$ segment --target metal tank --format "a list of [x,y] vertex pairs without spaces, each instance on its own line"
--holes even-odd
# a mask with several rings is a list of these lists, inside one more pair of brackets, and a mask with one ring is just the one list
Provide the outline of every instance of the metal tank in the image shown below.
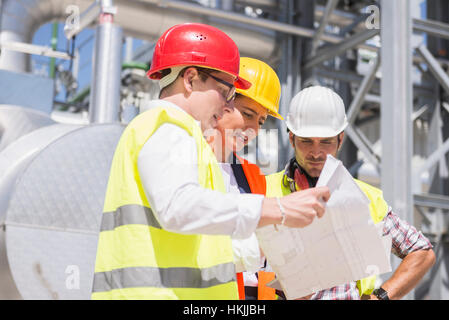
[[2,151],[0,153],[0,226],[1,224],[0,233],[0,300],[9,299],[20,299],[21,295],[18,291],[11,273],[9,267],[6,251],[5,232],[5,220],[10,198],[13,193],[16,181],[26,167],[36,154],[55,139],[73,129],[69,126],[55,124],[44,128],[38,129],[21,137],[12,143]]
[[97,243],[103,204],[111,161],[117,143],[124,128],[121,124],[97,124],[85,126],[55,124],[35,131],[17,140],[0,153],[0,223],[2,227],[0,234],[0,299],[90,299]]
[[6,148],[10,144],[22,136],[35,130],[48,125],[55,124],[55,121],[47,114],[28,108],[12,105],[8,105],[0,104],[0,151]]

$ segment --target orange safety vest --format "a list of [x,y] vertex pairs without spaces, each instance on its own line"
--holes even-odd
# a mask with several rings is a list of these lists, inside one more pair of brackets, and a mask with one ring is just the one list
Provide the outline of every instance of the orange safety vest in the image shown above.
[[[238,156],[235,154],[241,165],[249,186],[252,193],[265,195],[266,191],[266,183],[265,176],[261,172],[259,167],[255,164],[251,163],[247,160]],[[270,272],[258,271],[258,300],[277,300],[275,289],[266,286],[267,283],[271,281],[275,278],[275,272]],[[243,273],[237,273],[237,279],[239,298],[241,300],[245,300],[245,293],[244,286]]]

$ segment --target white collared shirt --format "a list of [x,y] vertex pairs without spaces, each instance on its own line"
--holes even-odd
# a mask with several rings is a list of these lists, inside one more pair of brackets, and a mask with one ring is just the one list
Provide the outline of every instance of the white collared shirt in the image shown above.
[[[148,200],[160,224],[167,230],[179,233],[190,234],[216,234],[229,235],[235,239],[244,239],[250,237],[255,230],[260,218],[263,196],[254,194],[227,193],[206,189],[199,185],[198,178],[197,150],[195,139],[180,127],[172,124],[167,123],[160,126],[144,145],[138,156],[138,171]],[[174,104],[163,100],[155,100],[150,103],[149,108],[160,107],[175,108],[184,111]]]

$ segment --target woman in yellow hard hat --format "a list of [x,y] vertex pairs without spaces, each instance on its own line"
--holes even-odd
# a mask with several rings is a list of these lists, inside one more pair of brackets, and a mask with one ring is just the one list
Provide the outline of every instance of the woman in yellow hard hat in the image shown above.
[[237,93],[234,102],[234,108],[230,107],[226,108],[223,116],[218,122],[217,130],[219,134],[210,138],[211,145],[214,150],[218,160],[222,162],[235,162],[228,158],[236,152],[239,152],[246,145],[257,136],[259,129],[263,124],[269,115],[280,119],[284,119],[278,112],[281,89],[280,82],[275,72],[269,65],[262,61],[252,58],[242,57],[240,60],[240,68],[239,75],[248,77],[253,84],[248,90],[236,89]]
[[[257,137],[259,130],[269,115],[283,120],[278,112],[281,89],[280,81],[275,72],[269,65],[257,59],[242,57],[240,61],[240,67],[239,76],[251,82],[252,86],[247,90],[237,89],[237,94],[234,103],[234,107],[225,108],[223,117],[219,121],[214,135],[210,136],[208,140],[220,164],[228,192],[265,194],[266,190],[265,178],[258,166],[235,154],[241,150],[252,140]],[[237,270],[237,276],[240,299],[276,299],[275,291],[264,284],[274,278],[274,273],[261,271],[261,257],[257,241],[254,234],[250,238],[241,240],[233,240],[234,253]]]

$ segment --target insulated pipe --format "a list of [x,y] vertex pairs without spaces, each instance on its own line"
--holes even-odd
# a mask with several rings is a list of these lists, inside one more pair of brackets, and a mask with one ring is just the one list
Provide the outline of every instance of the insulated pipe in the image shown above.
[[[176,24],[187,22],[204,23],[214,26],[221,30],[231,37],[236,43],[239,49],[241,56],[249,56],[267,61],[271,59],[276,49],[276,32],[262,27],[257,27],[243,23],[235,22],[220,16],[205,14],[196,8],[206,8],[198,5],[192,5],[195,10],[187,10],[180,8],[171,6],[165,6],[169,2],[163,1],[160,6],[158,1],[140,1],[116,0],[114,4],[118,7],[115,17],[115,22],[123,27],[125,34],[151,42],[155,42],[159,36],[169,28]],[[214,12],[224,12],[223,10],[210,9]],[[232,14],[232,12],[225,12],[225,13]]]
[[[381,0],[381,33],[382,45],[381,50],[382,62],[381,71],[384,76],[381,83],[381,132],[382,150],[381,173],[381,185],[385,199],[399,217],[413,225],[414,219],[412,187],[412,172],[411,161],[413,153],[413,129],[411,119],[411,112],[413,105],[413,91],[411,69],[412,63],[411,36],[412,32],[411,7],[410,0]],[[397,268],[400,262],[397,258],[391,261],[393,270]],[[414,292],[412,291],[403,298],[406,299],[413,298]],[[397,19],[398,15],[402,19]]]
[[[8,42],[31,43],[35,31],[42,25],[53,20],[65,21],[70,15],[70,11],[66,11],[70,5],[74,6],[82,11],[86,9],[92,2],[92,0],[29,0],[25,1],[9,0],[3,0],[0,21],[0,43]],[[0,69],[18,72],[28,72],[30,69],[30,60],[29,55],[11,50],[3,49],[0,55]]]
[[[198,22],[210,24],[224,31],[237,43],[242,56],[250,56],[268,61],[272,56],[276,49],[275,32],[262,28],[257,28],[246,25],[240,25],[227,21],[211,18],[190,12],[181,11],[158,6],[159,1],[151,0],[142,1],[116,0],[114,4],[117,8],[117,13],[114,17],[114,22],[122,27],[125,35],[150,41],[154,41],[167,29],[176,24],[187,22]],[[0,21],[0,42],[17,42],[30,43],[35,31],[42,25],[48,22],[57,20],[64,22],[74,14],[70,9],[76,7],[80,14],[84,12],[95,0],[29,0],[25,1],[13,0],[3,0]],[[18,72],[30,72],[30,60],[29,55],[9,50],[2,50],[0,57],[0,69]]]
[[[237,43],[242,56],[249,56],[267,61],[271,59],[277,45],[275,37],[277,32],[285,33],[308,38],[313,38],[315,30],[270,20],[253,18],[240,14],[208,8],[182,1],[156,0],[142,0],[138,1],[124,0],[116,0],[117,12],[115,22],[122,27],[126,35],[154,42],[166,29],[176,24],[186,22],[200,22],[210,24],[224,31]],[[29,0],[25,2],[16,0],[3,0],[4,8],[1,19],[0,36],[0,41],[31,42],[33,33],[43,24],[52,20],[66,20],[70,14],[67,10],[71,6],[77,6],[80,13],[85,11],[92,4],[93,0]],[[23,72],[27,72],[29,68],[29,58],[24,54],[6,50],[0,57],[0,69]],[[332,35],[324,34],[321,40],[332,43],[340,43],[344,38]],[[377,51],[376,47],[361,43],[360,48]],[[261,3],[265,1],[254,1]],[[275,3],[268,0],[270,4]]]
[[89,104],[89,119],[91,123],[111,123],[119,121],[120,103],[121,72],[122,60],[122,51],[123,33],[121,27],[112,23],[112,15],[108,14],[102,14],[100,18],[100,23],[96,29],[96,36],[93,63],[92,82],[92,87]]

